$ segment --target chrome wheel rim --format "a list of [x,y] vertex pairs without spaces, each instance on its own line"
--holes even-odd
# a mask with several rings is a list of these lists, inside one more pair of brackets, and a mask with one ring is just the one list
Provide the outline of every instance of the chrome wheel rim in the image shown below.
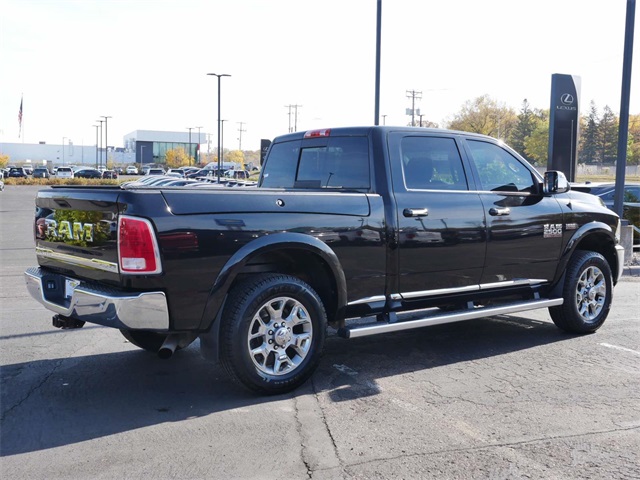
[[252,361],[256,368],[266,374],[276,376],[284,375],[293,372],[304,360],[310,351],[313,335],[312,323],[307,309],[296,299],[289,297],[279,297],[270,300],[261,306],[253,317],[250,324],[247,342],[249,353]]
[[602,271],[598,268],[594,266],[590,266],[582,272],[577,284],[576,291],[576,304],[579,315],[587,322],[594,322],[604,307],[607,294],[607,286],[605,277]]

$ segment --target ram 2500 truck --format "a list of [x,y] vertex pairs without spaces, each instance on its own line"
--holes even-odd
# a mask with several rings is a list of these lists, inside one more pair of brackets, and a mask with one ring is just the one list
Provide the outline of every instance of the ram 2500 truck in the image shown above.
[[36,200],[35,237],[38,265],[24,272],[31,295],[54,313],[54,327],[77,328],[89,322],[119,329],[133,345],[167,358],[199,337],[204,357],[220,360],[233,378],[253,391],[272,394],[292,390],[308,379],[319,362],[329,325],[346,339],[548,307],[551,319],[562,330],[579,334],[597,331],[608,315],[615,285],[623,269],[619,218],[592,195],[572,191],[563,173],[549,171],[542,176],[513,150],[493,138],[464,132],[398,127],[351,127],[293,133],[276,138],[271,145],[256,187],[234,188],[221,186],[160,188],[130,185],[123,187],[53,187],[39,191]]

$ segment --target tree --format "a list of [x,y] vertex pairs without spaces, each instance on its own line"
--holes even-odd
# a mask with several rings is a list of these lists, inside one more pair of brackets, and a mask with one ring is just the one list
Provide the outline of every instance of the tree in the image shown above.
[[6,168],[7,164],[8,165],[10,157],[9,156],[9,155],[4,154],[0,154],[0,168]]
[[187,166],[191,164],[191,158],[187,154],[183,148],[178,148],[174,149],[171,149],[166,152],[166,165],[170,168],[177,168],[183,166]]
[[640,164],[640,114],[636,115],[629,115],[628,143],[627,154],[627,165],[636,165]]
[[536,165],[544,165],[548,163],[549,139],[549,125],[548,114],[543,119],[538,118],[536,126],[531,134],[525,139],[524,146],[524,150],[528,159],[529,159]]
[[531,135],[535,129],[537,124],[537,120],[535,114],[531,109],[528,100],[524,99],[521,110],[517,117],[517,122],[514,128],[511,136],[509,140],[509,143],[512,148],[525,157],[525,140]]
[[595,102],[592,99],[588,116],[581,118],[581,130],[579,149],[579,163],[593,163],[598,161],[598,143],[599,130],[598,126],[600,122]]
[[233,150],[225,154],[225,161],[232,162],[239,164],[239,169],[244,169],[244,154],[242,151],[238,150]]
[[483,134],[499,138],[508,139],[517,122],[517,118],[514,110],[494,100],[487,95],[484,95],[464,104],[461,111],[455,115],[453,120],[449,123],[448,128],[458,130]]
[[618,124],[618,119],[609,106],[605,106],[599,124],[599,130],[600,156],[603,163],[614,163],[617,157]]

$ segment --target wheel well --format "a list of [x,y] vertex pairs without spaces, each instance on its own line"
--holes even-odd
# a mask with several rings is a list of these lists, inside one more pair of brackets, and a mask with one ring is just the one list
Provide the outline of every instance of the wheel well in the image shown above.
[[328,320],[331,325],[336,321],[337,306],[337,283],[330,267],[320,255],[301,248],[275,250],[259,254],[251,258],[242,269],[235,280],[234,284],[250,275],[261,273],[281,273],[291,275],[301,279],[312,287],[320,297],[326,310]]
[[622,266],[618,265],[614,244],[611,238],[604,234],[591,234],[580,240],[575,250],[582,250],[593,251],[601,254],[605,258],[611,269],[613,278],[616,278],[618,270]]

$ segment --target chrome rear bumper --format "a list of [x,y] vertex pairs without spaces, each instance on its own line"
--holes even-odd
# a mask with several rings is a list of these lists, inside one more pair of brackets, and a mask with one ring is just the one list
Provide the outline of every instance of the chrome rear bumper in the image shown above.
[[[48,309],[58,314],[87,322],[115,328],[128,329],[147,329],[157,331],[169,331],[169,317],[167,301],[164,292],[124,292],[106,287],[90,285],[63,275],[44,272],[38,267],[32,267],[24,271],[28,292]],[[71,291],[65,292],[67,279],[78,283]]]

